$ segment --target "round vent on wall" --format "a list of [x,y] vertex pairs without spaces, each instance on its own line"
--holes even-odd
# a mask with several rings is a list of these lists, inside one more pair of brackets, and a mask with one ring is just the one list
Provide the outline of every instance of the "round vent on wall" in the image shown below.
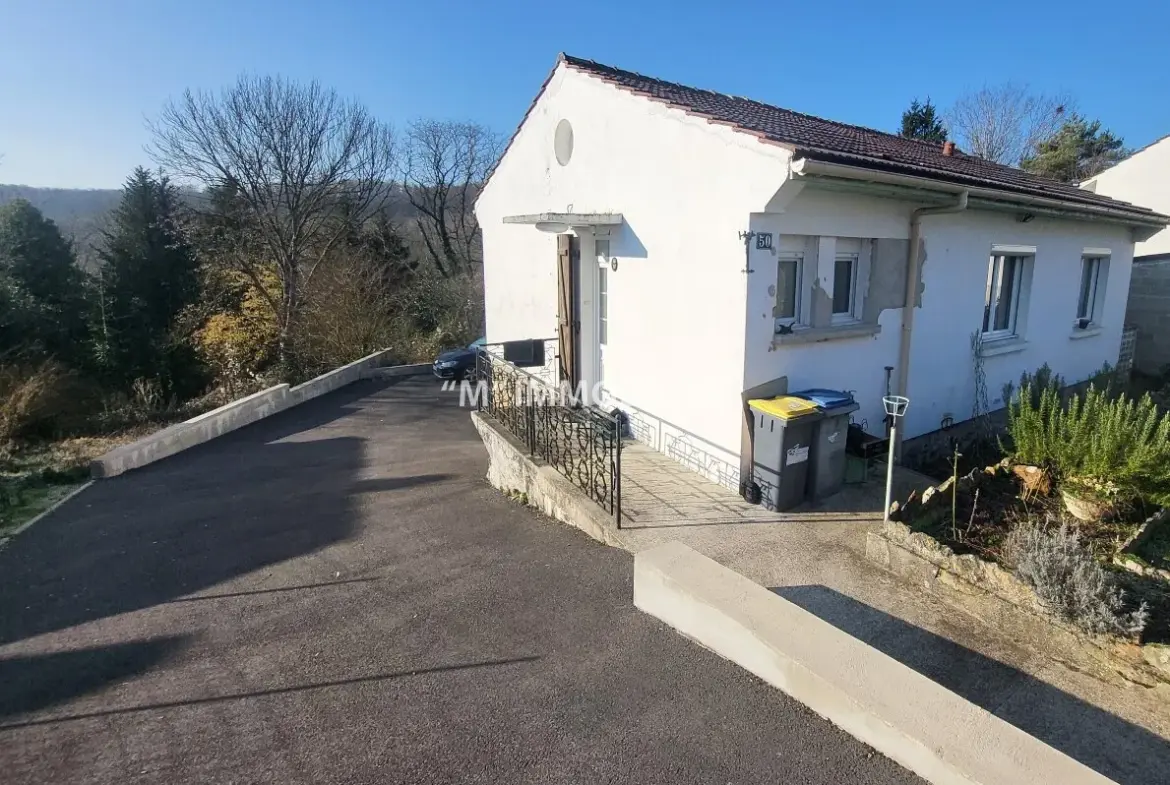
[[572,126],[567,119],[562,119],[558,124],[555,130],[554,139],[554,154],[559,164],[563,166],[568,164],[572,156],[574,143]]

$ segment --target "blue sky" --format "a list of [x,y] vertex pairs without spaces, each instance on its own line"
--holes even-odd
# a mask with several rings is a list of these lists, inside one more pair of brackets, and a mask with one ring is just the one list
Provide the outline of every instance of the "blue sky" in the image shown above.
[[113,187],[147,157],[145,119],[186,87],[217,88],[246,71],[316,79],[362,101],[398,126],[417,116],[473,119],[510,134],[561,50],[666,79],[750,97],[837,120],[894,130],[909,99],[928,95],[941,106],[967,90],[1012,79],[1045,91],[1068,91],[1085,114],[1099,118],[1135,148],[1170,132],[1170,71],[1165,36],[1170,27],[1170,4],[1141,0],[1105,4],[1068,0],[885,2],[735,2],[609,0],[569,3],[492,0],[273,1],[3,0],[0,37],[0,182],[63,187]]

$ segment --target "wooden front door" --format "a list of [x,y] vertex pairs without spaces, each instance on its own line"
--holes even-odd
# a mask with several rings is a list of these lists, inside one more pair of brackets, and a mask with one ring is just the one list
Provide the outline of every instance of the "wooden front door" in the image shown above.
[[560,380],[567,382],[575,388],[580,380],[580,324],[577,285],[580,256],[579,238],[574,235],[562,234],[557,236],[558,341],[560,372]]

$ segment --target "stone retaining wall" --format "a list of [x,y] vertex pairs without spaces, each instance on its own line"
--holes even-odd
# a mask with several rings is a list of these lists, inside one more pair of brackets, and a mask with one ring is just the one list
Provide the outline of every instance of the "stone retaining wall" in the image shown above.
[[[904,523],[892,520],[867,534],[866,556],[894,574],[991,625],[1007,631],[1017,630],[1019,639],[1044,640],[1050,653],[1075,652],[1093,663],[1103,672],[1117,673],[1129,681],[1148,686],[1161,682],[1170,682],[1170,647],[1157,644],[1139,645],[1111,637],[1087,635],[1076,627],[1049,614],[1031,587],[997,564],[970,554],[957,555],[950,548],[924,533],[914,531]],[[931,514],[936,507],[949,514],[948,493],[951,483],[950,479],[926,490],[918,502],[909,502],[895,510],[895,514],[915,512]],[[976,482],[977,471],[959,479],[960,485]],[[1160,513],[1146,522],[1145,531],[1163,519]],[[989,467],[985,471],[1000,471],[1001,467]]]

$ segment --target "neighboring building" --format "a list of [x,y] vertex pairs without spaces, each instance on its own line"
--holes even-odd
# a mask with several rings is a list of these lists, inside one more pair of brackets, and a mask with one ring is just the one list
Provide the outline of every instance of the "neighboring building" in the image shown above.
[[[1134,266],[1125,321],[1137,329],[1135,364],[1138,369],[1148,373],[1160,373],[1170,362],[1170,229],[1163,229],[1135,246]],[[1164,213],[1170,212],[1170,136],[1165,136],[1082,184],[1082,188],[1110,197],[1147,206]]]
[[[487,338],[493,342],[556,336],[561,378],[602,387],[602,403],[628,412],[636,437],[734,488],[751,455],[744,400],[808,386],[852,390],[861,406],[856,419],[875,435],[884,434],[882,398],[888,387],[911,398],[904,429],[912,437],[970,417],[977,397],[972,338],[982,338],[982,367],[989,406],[997,408],[1003,383],[1047,363],[1072,382],[1117,359],[1135,238],[1145,240],[1170,220],[1149,210],[965,155],[954,149],[804,115],[745,99],[674,84],[563,55],[528,111],[476,204],[484,242]],[[912,315],[904,308],[908,289],[921,302]]]
[[[1135,152],[1125,159],[1081,184],[1082,188],[1104,196],[1148,207],[1162,213],[1170,213],[1170,134]],[[1136,244],[1134,253],[1136,262],[1151,257],[1170,259],[1170,227]]]

